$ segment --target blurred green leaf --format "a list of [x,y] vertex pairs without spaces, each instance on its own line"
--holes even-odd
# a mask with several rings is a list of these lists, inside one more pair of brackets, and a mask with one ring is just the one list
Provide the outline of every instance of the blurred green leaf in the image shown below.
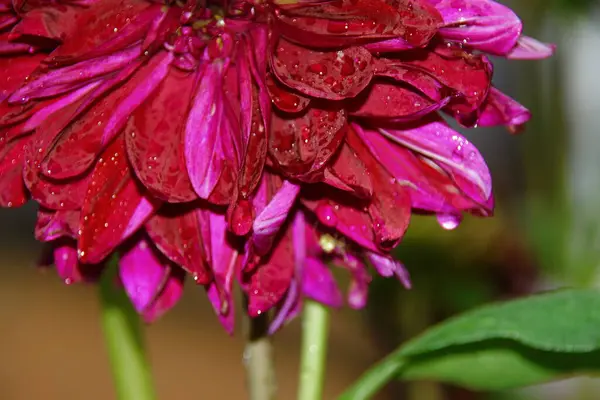
[[394,378],[407,379],[428,379],[446,381],[473,388],[484,389],[512,388],[546,381],[573,373],[600,371],[600,292],[592,290],[566,290],[542,294],[518,300],[489,305],[463,314],[440,324],[402,346],[372,368],[341,396],[340,400],[351,400],[368,399],[387,382]]
[[576,353],[560,353],[535,349],[511,340],[500,339],[455,346],[411,358],[397,374],[402,380],[433,380],[451,383],[471,389],[482,390],[494,390],[509,389],[532,385],[571,375],[600,372],[600,351]]
[[472,343],[488,339],[511,339],[537,349],[559,352],[582,352],[600,349],[600,292],[593,290],[564,290],[537,295],[522,299],[485,306],[463,314],[434,327],[402,347],[401,356],[406,357],[422,354],[442,349],[449,346]]

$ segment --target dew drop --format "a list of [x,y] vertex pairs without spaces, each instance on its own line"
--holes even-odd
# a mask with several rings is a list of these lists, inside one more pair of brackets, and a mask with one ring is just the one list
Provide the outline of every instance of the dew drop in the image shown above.
[[456,229],[460,224],[462,219],[462,216],[455,214],[438,214],[437,217],[438,222],[443,229],[450,230]]

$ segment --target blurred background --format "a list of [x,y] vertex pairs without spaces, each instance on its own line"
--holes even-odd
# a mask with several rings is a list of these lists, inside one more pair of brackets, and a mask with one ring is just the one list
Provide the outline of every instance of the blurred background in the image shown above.
[[[498,209],[494,219],[467,218],[454,232],[443,231],[432,218],[416,218],[397,254],[411,272],[415,289],[406,292],[393,280],[374,280],[368,308],[362,312],[343,310],[334,313],[331,330],[326,399],[332,399],[373,362],[423,329],[456,313],[493,300],[506,299],[549,288],[600,284],[600,128],[600,78],[596,72],[600,61],[600,4],[592,0],[524,0],[510,4],[524,18],[526,34],[559,45],[555,58],[541,62],[495,60],[495,84],[530,108],[535,115],[525,134],[516,137],[495,129],[466,132],[488,160],[495,182]],[[95,286],[65,286],[52,271],[40,271],[34,267],[41,248],[32,238],[36,209],[31,205],[18,210],[0,210],[0,386],[1,400],[64,399],[110,400],[114,396],[100,328]],[[181,304],[147,331],[150,354],[160,399],[179,400],[195,399],[222,400],[245,399],[242,334],[230,337],[223,332],[201,290],[190,285]],[[390,385],[377,399],[428,400],[583,400],[599,398],[600,382],[589,378],[578,378],[507,393],[477,393],[429,382]],[[299,321],[295,321],[275,337],[280,399],[294,399],[299,343]]]

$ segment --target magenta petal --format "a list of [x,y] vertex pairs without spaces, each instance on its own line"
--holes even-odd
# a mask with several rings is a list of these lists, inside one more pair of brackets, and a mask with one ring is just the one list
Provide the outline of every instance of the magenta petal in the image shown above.
[[221,141],[220,136],[224,134],[223,130],[227,129],[223,115],[224,110],[223,99],[221,89],[224,67],[221,63],[215,62],[205,66],[187,122],[185,133],[185,157],[187,169],[193,186],[196,192],[201,198],[208,199],[213,190],[217,184],[223,168]]
[[373,252],[368,252],[368,258],[369,260],[381,276],[388,277],[395,276],[398,278],[405,288],[410,289],[412,285],[411,283],[409,274],[402,263],[394,259],[390,256],[381,255]]
[[158,255],[146,239],[142,239],[124,253],[119,260],[119,274],[125,290],[135,308],[139,313],[143,313],[153,301],[163,287],[170,270],[168,265],[164,259],[160,259]]
[[505,55],[513,48],[522,31],[522,23],[514,12],[507,7],[490,0],[429,0],[442,15],[444,22],[444,26],[439,32],[441,36],[448,40],[459,42],[472,48],[498,55]]
[[54,263],[55,263],[58,275],[68,284],[82,281],[82,276],[79,270],[79,263],[77,257],[77,251],[75,247],[67,244],[58,246],[54,249]]
[[[234,303],[224,301],[221,297],[221,292],[216,284],[212,283],[209,288],[207,293],[209,300],[212,304],[220,323],[229,334],[233,334],[234,328],[234,314],[233,309]],[[225,308],[228,312],[222,312]]]
[[492,191],[491,176],[483,158],[477,149],[465,138],[442,121],[433,121],[416,128],[401,130],[380,129],[380,132],[390,139],[437,162],[449,172],[463,191],[476,201],[483,204],[490,198]]
[[504,125],[508,126],[510,130],[515,130],[519,127],[527,122],[531,118],[531,114],[528,109],[497,89],[492,87],[477,121],[478,126],[489,126]]
[[[89,82],[93,79],[120,69],[126,66],[136,57],[140,54],[140,49],[138,45],[109,56],[98,59],[86,61],[60,69],[52,70],[14,92],[9,98],[9,102],[21,103],[33,98],[44,96],[59,94],[78,87],[83,82]],[[52,88],[57,88],[53,91],[47,91]]]
[[208,216],[210,231],[210,238],[208,241],[210,244],[210,259],[212,263],[214,278],[214,282],[209,286],[208,291],[209,298],[220,321],[229,332],[233,332],[233,295],[232,290],[233,280],[237,274],[238,264],[238,253],[231,245],[228,240],[227,229],[227,223],[224,215],[222,215],[210,212]]
[[155,321],[174,306],[179,300],[183,294],[184,280],[185,276],[182,270],[174,268],[168,276],[166,281],[154,300],[144,312],[143,317],[144,321],[148,323]]
[[521,36],[517,42],[516,46],[507,54],[507,58],[511,59],[534,60],[548,58],[554,53],[556,46],[553,44],[549,44],[541,42],[533,38],[526,36]]
[[320,260],[315,258],[308,258],[305,263],[303,271],[302,289],[305,296],[309,297],[317,301],[332,307],[341,307],[343,304],[343,297],[341,292],[333,275],[327,265]]
[[105,145],[112,140],[117,133],[121,131],[131,114],[160,84],[166,77],[170,67],[170,64],[173,59],[173,55],[169,52],[157,58],[160,60],[155,68],[145,76],[143,84],[136,86],[116,107],[111,110],[111,116],[106,125],[102,137],[102,143]]
[[282,186],[272,199],[256,218],[253,225],[253,230],[252,241],[257,254],[262,255],[266,254],[269,250],[276,235],[287,218],[288,214],[296,199],[300,190],[300,186],[285,180]]

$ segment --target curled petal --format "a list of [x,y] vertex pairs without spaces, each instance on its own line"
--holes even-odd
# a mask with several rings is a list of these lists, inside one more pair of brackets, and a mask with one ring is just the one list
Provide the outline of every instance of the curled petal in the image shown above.
[[483,158],[477,149],[465,138],[442,121],[434,121],[415,128],[400,130],[380,129],[381,133],[390,139],[402,145],[435,161],[451,175],[462,190],[480,204],[485,204],[491,196],[492,191],[491,176]]
[[478,126],[487,126],[506,125],[511,132],[518,132],[523,125],[531,118],[531,114],[528,109],[508,96],[504,94],[496,88],[492,88],[487,98],[477,122]]
[[38,211],[35,232],[36,239],[43,242],[48,242],[56,240],[62,237],[77,239],[78,233],[80,215],[79,211],[70,210],[62,211],[55,211],[44,209],[43,208]]
[[385,256],[377,253],[369,252],[367,257],[381,276],[388,277],[396,276],[404,286],[405,288],[410,289],[411,285],[410,277],[403,264],[389,256]]
[[297,118],[284,118],[277,114],[273,115],[272,125],[270,130],[269,151],[270,156],[286,175],[297,178],[307,178],[322,169],[335,153],[342,142],[346,127],[346,115],[344,110],[331,110],[312,108]]
[[307,108],[310,103],[310,98],[296,92],[293,92],[288,88],[283,85],[277,80],[273,78],[270,73],[267,78],[267,86],[271,100],[277,109],[291,113],[295,113],[300,112]]
[[509,59],[534,60],[548,58],[554,53],[556,46],[553,44],[549,44],[541,42],[533,38],[526,36],[521,36],[514,47],[507,55],[508,60]]
[[434,102],[422,95],[406,88],[402,86],[388,83],[376,83],[370,86],[366,93],[353,100],[350,106],[349,112],[352,116],[375,119],[384,119],[388,121],[403,122],[414,120],[428,114],[436,111],[445,106],[450,101],[450,97],[444,98],[437,102]]
[[448,40],[459,42],[464,45],[475,49],[498,55],[506,55],[515,45],[522,31],[522,23],[516,14],[507,7],[491,0],[429,0],[443,16],[444,26],[439,31],[441,36]]

